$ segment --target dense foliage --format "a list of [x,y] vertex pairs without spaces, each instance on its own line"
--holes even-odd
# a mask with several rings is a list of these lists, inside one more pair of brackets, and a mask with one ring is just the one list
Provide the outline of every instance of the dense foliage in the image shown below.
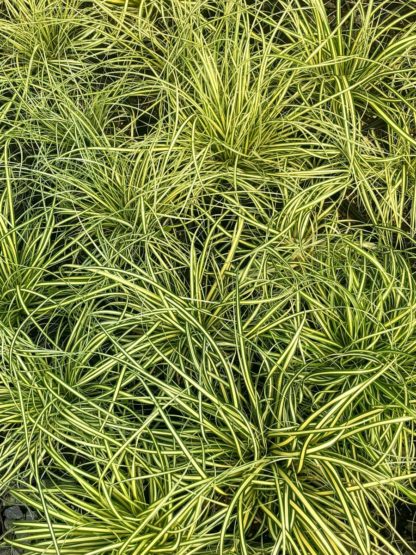
[[0,496],[11,495],[39,516],[36,520],[16,522],[2,540],[27,554],[96,555],[335,555],[415,552],[401,536],[396,517],[399,505],[414,503],[416,388],[416,6],[413,0],[145,0],[122,2],[67,0],[1,0],[0,11]]

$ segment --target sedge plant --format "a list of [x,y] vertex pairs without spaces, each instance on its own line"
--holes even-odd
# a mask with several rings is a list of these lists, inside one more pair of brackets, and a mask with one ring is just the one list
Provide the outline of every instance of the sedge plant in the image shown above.
[[416,187],[416,101],[416,9],[412,2],[379,0],[253,0],[59,1],[3,0],[0,13],[0,498],[10,497],[36,514],[36,520],[13,522],[0,541],[27,555],[198,555],[359,555],[416,553],[412,538],[403,537],[400,508],[415,506],[416,334]]

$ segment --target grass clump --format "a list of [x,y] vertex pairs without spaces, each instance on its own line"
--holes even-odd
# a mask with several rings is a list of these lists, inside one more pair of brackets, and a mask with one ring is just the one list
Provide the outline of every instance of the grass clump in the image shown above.
[[37,514],[37,520],[16,522],[1,540],[26,554],[143,555],[150,554],[333,555],[416,552],[410,538],[403,538],[400,507],[414,505],[416,388],[415,155],[416,12],[410,2],[285,0],[275,2],[228,0],[110,2],[5,0],[0,7],[0,317],[0,496],[11,494]]

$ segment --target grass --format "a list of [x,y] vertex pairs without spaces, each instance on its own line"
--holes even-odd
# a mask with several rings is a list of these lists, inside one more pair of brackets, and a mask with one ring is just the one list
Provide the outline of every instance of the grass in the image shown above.
[[0,5],[0,497],[11,494],[37,514],[37,521],[16,522],[0,541],[30,555],[159,555],[327,555],[416,553],[411,541],[401,535],[400,506],[415,507],[416,335],[415,235],[416,231],[416,9],[411,2],[378,0],[333,1],[315,0],[169,0],[117,2],[70,0],[4,0]]

